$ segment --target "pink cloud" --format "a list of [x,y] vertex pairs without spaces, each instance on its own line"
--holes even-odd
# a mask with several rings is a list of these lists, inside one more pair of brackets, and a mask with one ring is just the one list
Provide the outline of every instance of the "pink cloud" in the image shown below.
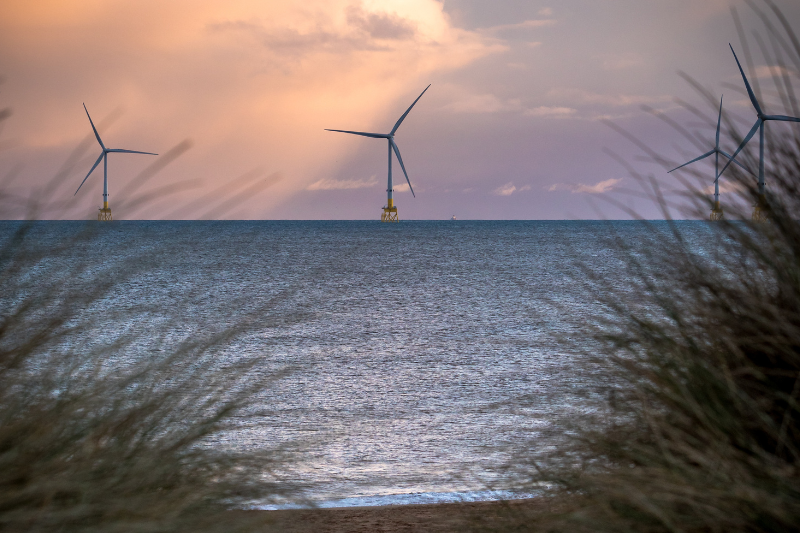
[[552,184],[546,189],[550,192],[554,192],[564,190],[574,193],[601,194],[613,190],[614,186],[623,180],[619,178],[613,178],[611,179],[604,180],[592,185],[580,184],[576,185],[570,184]]

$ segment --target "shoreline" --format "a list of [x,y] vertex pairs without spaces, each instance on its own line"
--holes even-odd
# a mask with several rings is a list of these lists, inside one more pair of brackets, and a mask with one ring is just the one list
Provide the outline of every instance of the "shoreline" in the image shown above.
[[539,515],[550,508],[552,502],[547,498],[527,498],[529,499],[439,503],[305,509],[290,509],[263,511],[238,511],[252,516],[254,512],[265,521],[265,527],[288,533],[348,533],[355,532],[398,533],[418,532],[449,533],[474,529],[488,529],[519,522]]
[[356,496],[326,500],[309,500],[309,505],[295,504],[272,504],[252,507],[248,509],[266,511],[327,509],[365,507],[380,507],[414,505],[425,505],[455,503],[497,502],[504,501],[525,500],[540,497],[536,492],[518,492],[510,490],[464,490],[449,492],[423,492]]

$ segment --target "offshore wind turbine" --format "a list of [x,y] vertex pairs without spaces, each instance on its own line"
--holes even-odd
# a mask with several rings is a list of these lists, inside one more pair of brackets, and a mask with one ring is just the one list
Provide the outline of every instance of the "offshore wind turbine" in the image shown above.
[[[734,153],[733,156],[734,159],[755,134],[758,130],[760,135],[759,160],[758,189],[758,202],[755,207],[752,217],[753,221],[763,221],[766,219],[763,210],[765,202],[765,183],[764,179],[765,167],[764,155],[765,137],[764,129],[766,121],[777,121],[800,122],[800,118],[786,116],[784,115],[766,115],[763,111],[744,73],[741,65],[731,45],[729,44],[743,79],[747,91],[752,104],[757,114],[757,119],[753,127]],[[725,166],[722,171],[723,172],[731,162],[729,161]]]
[[711,220],[721,220],[723,217],[723,211],[720,206],[719,197],[719,178],[721,174],[719,167],[719,156],[721,155],[738,165],[750,173],[750,171],[726,152],[720,149],[720,138],[721,120],[723,97],[721,97],[720,102],[717,128],[716,133],[715,147],[710,151],[669,171],[669,173],[715,154],[715,178],[714,182],[715,186],[715,197],[714,206],[712,209],[710,217]]
[[123,149],[110,149],[106,147],[101,139],[97,130],[86,108],[85,104],[83,104],[94,133],[102,151],[100,155],[74,194],[75,195],[102,160],[104,164],[104,174],[103,205],[98,214],[98,221],[112,221],[111,211],[108,205],[108,192],[107,165],[109,153],[128,153],[152,155],[157,155],[159,154]]
[[430,87],[430,83],[397,121],[391,131],[387,134],[328,129],[326,131],[340,132],[367,137],[387,139],[388,143],[388,174],[387,197],[387,205],[383,208],[383,212],[381,218],[381,222],[398,222],[397,213],[397,208],[393,203],[392,159],[392,152],[394,151],[400,164],[413,196],[416,197],[412,187],[397,145],[394,140],[394,135],[403,121],[417,102],[428,89]]

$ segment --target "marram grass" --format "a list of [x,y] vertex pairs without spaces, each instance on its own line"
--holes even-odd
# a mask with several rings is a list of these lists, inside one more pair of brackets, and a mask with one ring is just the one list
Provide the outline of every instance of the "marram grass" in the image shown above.
[[[240,335],[278,321],[270,308],[222,328],[209,323],[203,333],[178,339],[180,302],[174,302],[174,314],[137,305],[113,310],[113,316],[97,311],[97,304],[113,298],[121,283],[153,265],[156,255],[137,257],[135,261],[80,261],[78,257],[98,258],[90,252],[96,245],[96,223],[90,223],[60,246],[42,245],[34,235],[37,223],[18,224],[0,239],[0,501],[0,531],[226,531],[264,529],[266,514],[229,512],[254,500],[264,501],[291,492],[279,476],[286,468],[286,454],[266,441],[262,451],[221,450],[207,444],[210,437],[253,423],[250,399],[268,388],[274,378],[254,371],[256,360],[246,357],[222,366],[216,356]],[[128,323],[124,331],[109,330],[99,341],[96,334],[108,324]],[[147,339],[151,350],[141,350],[141,339]],[[151,319],[160,312],[162,320]]]
[[[762,532],[797,531],[800,527],[800,135],[794,127],[794,135],[769,135],[766,209],[768,223],[751,223],[750,214],[758,199],[755,178],[731,166],[723,179],[737,192],[725,194],[725,220],[709,223],[707,246],[688,245],[678,223],[665,232],[654,229],[644,246],[628,250],[626,268],[630,290],[614,291],[586,267],[587,289],[602,302],[602,312],[594,325],[595,349],[585,355],[594,376],[605,376],[598,390],[606,400],[569,428],[569,444],[544,457],[532,451],[528,460],[520,459],[512,467],[527,476],[529,486],[544,490],[554,511],[527,515],[519,511],[496,530],[568,532]],[[694,218],[707,219],[711,206],[705,194],[691,193]],[[776,83],[790,114],[797,111],[791,89],[782,76]],[[741,158],[757,170],[757,137]],[[797,42],[787,25],[783,43]],[[697,176],[707,180],[707,169],[699,169]],[[667,203],[655,187],[654,199]],[[799,46],[793,59],[800,65]]]

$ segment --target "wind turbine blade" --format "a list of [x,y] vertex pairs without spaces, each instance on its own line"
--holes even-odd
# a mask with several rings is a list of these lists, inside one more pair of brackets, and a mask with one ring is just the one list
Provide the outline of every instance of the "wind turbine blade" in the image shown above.
[[405,176],[413,196],[415,197],[415,194],[409,178],[404,165],[402,158],[400,154],[399,149],[394,140],[390,138],[390,142],[400,164]]
[[720,149],[719,153],[733,162],[739,166],[747,172],[755,176],[756,174],[750,170],[737,160],[733,159],[733,157],[725,152],[721,150]]
[[667,172],[669,173],[695,162],[703,159],[709,156],[714,154],[716,150],[712,150],[694,159],[675,168]]
[[88,173],[75,192],[74,195],[78,194],[77,193],[88,178],[94,170],[99,164],[105,155],[105,152],[102,152]]
[[716,149],[719,150],[720,135],[721,123],[722,105],[724,94],[722,97],[721,95],[720,103],[718,119],[718,123],[716,131]]
[[734,153],[730,158],[719,174],[720,175],[725,171],[730,164],[741,151],[758,130],[763,122],[761,118],[758,118],[753,127]]
[[786,121],[793,122],[800,122],[800,118],[792,117],[781,115],[769,115],[767,116],[763,116],[764,120]]
[[158,155],[158,154],[146,152],[139,151],[135,151],[123,149],[108,149],[107,152],[122,153],[147,154],[145,155]]
[[762,111],[753,91],[744,73],[741,65],[731,45],[729,44],[734,56],[745,84],[748,94],[755,109],[760,118],[761,114],[762,116]]
[[93,122],[84,103],[83,105],[95,135],[97,140],[101,147],[105,150],[105,147]]
[[430,87],[430,83],[411,105],[406,111],[398,120],[393,128],[390,133],[390,135],[394,135],[397,130],[403,121],[417,102],[428,89]]
[[362,132],[349,131],[343,130],[325,129],[325,131],[339,132],[351,134],[368,137],[373,138],[389,138],[389,135],[385,134],[370,133]]

